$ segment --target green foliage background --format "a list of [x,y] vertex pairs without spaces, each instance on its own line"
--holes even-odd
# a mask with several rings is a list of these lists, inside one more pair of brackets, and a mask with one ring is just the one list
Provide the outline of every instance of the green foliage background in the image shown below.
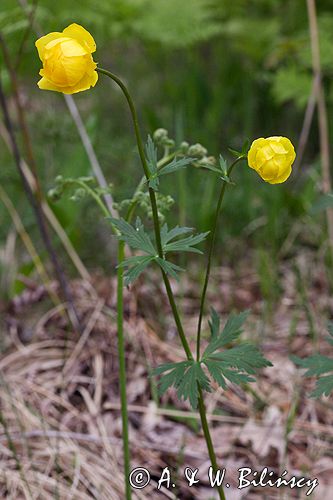
[[[35,16],[44,33],[61,30],[73,21],[82,24],[94,35],[98,48],[95,58],[101,65],[122,76],[128,83],[139,109],[143,134],[147,135],[163,125],[177,141],[201,142],[214,156],[230,147],[239,148],[246,138],[252,140],[259,136],[286,135],[297,145],[312,81],[310,44],[305,0],[185,0],[111,0],[97,1],[39,0]],[[229,190],[225,203],[223,231],[219,236],[222,254],[227,255],[226,247],[232,249],[235,260],[250,245],[256,248],[259,268],[268,268],[280,255],[280,250],[292,227],[299,226],[297,244],[317,245],[325,236],[321,230],[318,238],[318,221],[322,222],[322,214],[309,216],[309,209],[319,195],[320,172],[317,124],[314,120],[304,160],[287,185],[271,186],[264,183],[245,165],[239,168],[235,176],[237,187]],[[45,191],[52,187],[56,175],[80,176],[90,174],[90,166],[61,94],[39,91],[36,85],[40,63],[34,45],[35,35],[29,32],[19,67],[19,78],[24,93],[39,171]],[[142,175],[122,95],[110,87],[110,81],[102,81],[92,90],[75,97],[107,178],[114,184],[115,198],[128,197]],[[176,173],[177,179],[167,178],[163,183],[163,192],[169,193],[178,201],[169,221],[194,226],[199,231],[206,231],[214,209],[217,189],[216,179],[205,171],[187,169]],[[109,232],[103,222],[96,224],[96,209],[90,201],[77,204],[68,199],[52,206],[85,261],[91,267],[102,265],[110,271],[109,252],[99,251],[108,245]],[[333,13],[331,0],[320,0],[318,6],[322,63],[329,116],[332,123]],[[30,233],[38,238],[34,220],[27,203],[11,158],[2,143],[0,153],[0,182],[11,196]],[[0,28],[15,59],[28,25],[18,1],[2,0],[0,8]],[[11,223],[5,210],[0,206],[0,237],[3,245]],[[1,77],[9,97],[11,92],[7,72],[1,59]]]

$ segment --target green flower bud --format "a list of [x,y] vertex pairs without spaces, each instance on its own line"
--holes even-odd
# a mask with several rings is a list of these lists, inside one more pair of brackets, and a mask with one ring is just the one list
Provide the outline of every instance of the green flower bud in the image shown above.
[[197,143],[198,144],[191,145],[188,150],[188,155],[192,157],[201,158],[206,157],[208,152],[206,148],[204,148],[201,144]]
[[60,184],[64,182],[64,179],[62,175],[58,175],[55,179],[55,183],[58,184]]
[[70,199],[74,201],[79,201],[85,197],[86,195],[86,190],[84,188],[80,188],[75,191],[75,192],[71,197]]
[[180,145],[180,149],[181,153],[186,154],[188,153],[189,147],[189,143],[185,141],[183,141]]
[[50,200],[50,201],[55,202],[59,201],[61,199],[62,193],[62,189],[54,188],[53,188],[48,191],[47,195]]
[[172,139],[168,139],[162,144],[166,147],[170,148],[174,148],[175,146],[175,141]]
[[156,129],[153,135],[153,140],[158,144],[163,144],[164,146],[165,141],[168,140],[168,132],[167,130],[163,128]]

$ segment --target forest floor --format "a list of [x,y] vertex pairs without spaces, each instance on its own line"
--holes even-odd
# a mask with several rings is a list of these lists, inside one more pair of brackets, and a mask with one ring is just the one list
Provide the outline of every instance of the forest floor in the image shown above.
[[[81,335],[72,332],[61,307],[53,305],[42,287],[33,284],[7,306],[4,316],[0,364],[1,392],[0,471],[0,498],[78,499],[123,500],[121,427],[115,313],[115,280],[96,273],[90,283],[74,279],[71,288],[84,330]],[[218,388],[206,396],[206,404],[219,464],[227,469],[227,479],[230,484],[227,494],[228,500],[264,498],[306,498],[307,488],[297,489],[255,488],[237,489],[238,469],[245,466],[259,472],[266,466],[278,476],[286,469],[289,477],[294,475],[320,480],[313,498],[333,498],[333,399],[323,398],[316,400],[308,397],[315,382],[305,377],[289,358],[292,353],[303,358],[318,351],[327,354],[329,347],[325,341],[327,320],[333,316],[333,304],[322,259],[310,251],[304,251],[292,261],[281,262],[278,269],[275,301],[264,300],[262,294],[263,284],[249,261],[241,262],[236,270],[228,267],[214,268],[207,303],[218,311],[224,320],[230,311],[251,308],[243,337],[257,343],[274,366],[262,370],[251,389],[232,386],[225,392]],[[148,376],[152,368],[162,363],[183,360],[183,355],[159,276],[151,273],[125,293],[125,322],[132,467],[146,467],[151,473],[151,485],[134,493],[134,498],[173,498],[207,500],[216,494],[209,486],[207,473],[209,460],[197,413],[186,403],[178,401],[172,389],[160,399],[157,394],[156,379]],[[181,302],[186,333],[194,350],[199,288],[195,279],[185,278],[173,287]],[[170,467],[175,487],[157,492],[157,482],[165,466]],[[186,466],[199,469],[200,484],[189,488],[182,473]]]

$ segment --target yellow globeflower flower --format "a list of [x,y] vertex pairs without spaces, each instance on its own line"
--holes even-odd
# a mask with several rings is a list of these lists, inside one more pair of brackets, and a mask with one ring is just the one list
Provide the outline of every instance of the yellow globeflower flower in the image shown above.
[[74,23],[64,29],[62,33],[58,32],[53,32],[46,35],[37,40],[35,44],[37,48],[39,56],[43,64],[43,68],[39,73],[42,77],[38,84],[40,89],[57,91],[66,94],[71,94],[86,90],[95,86],[99,76],[95,70],[97,65],[93,60],[92,54],[96,49],[96,45],[94,40],[90,33],[81,26]]
[[292,169],[292,165],[295,159],[296,155],[293,145],[288,138],[279,136],[273,136],[268,138],[261,138],[254,140],[248,153],[248,164],[253,169],[261,176],[263,180],[272,184],[276,184],[284,182],[290,176]]

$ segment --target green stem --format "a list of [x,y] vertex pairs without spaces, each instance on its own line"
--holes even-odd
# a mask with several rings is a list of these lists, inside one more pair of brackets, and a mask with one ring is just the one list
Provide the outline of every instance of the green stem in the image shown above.
[[131,490],[130,483],[128,479],[131,471],[130,464],[129,435],[128,432],[128,412],[127,403],[126,380],[126,371],[125,348],[123,321],[124,305],[123,300],[124,280],[123,276],[124,272],[123,268],[118,266],[123,262],[125,255],[125,243],[119,240],[118,245],[118,257],[117,280],[117,326],[118,348],[119,370],[121,406],[122,426],[122,434],[123,446],[124,462],[125,482],[126,500],[131,500]]
[[[124,280],[123,276],[124,272],[123,268],[118,266],[123,262],[125,255],[125,243],[118,240],[118,249],[117,288],[117,329],[118,351],[119,373],[120,396],[121,402],[122,432],[124,463],[125,484],[126,500],[132,499],[130,484],[128,480],[131,471],[130,464],[129,434],[128,433],[128,412],[127,403],[126,380],[126,369],[125,346],[123,323],[124,303],[123,298]],[[95,191],[82,181],[75,180],[74,182],[82,187],[89,193],[99,206],[106,217],[110,216],[109,210]],[[135,205],[128,210],[128,217],[130,218],[132,211],[135,207]]]
[[[148,180],[150,175],[145,155],[139,128],[137,115],[135,107],[131,97],[124,83],[114,74],[104,69],[98,68],[98,72],[104,74],[113,80],[120,87],[124,94],[128,103],[131,112],[136,138],[138,149],[146,179]],[[177,307],[169,279],[166,273],[162,269],[162,275],[169,301],[175,321],[180,339],[188,360],[193,360],[194,358],[186,338]],[[199,405],[201,421],[211,462],[214,469],[217,469],[217,462],[209,430],[202,392],[199,386]],[[156,242],[159,257],[164,259],[164,255],[161,240],[159,220],[155,193],[153,189],[149,188],[149,193],[153,216],[154,228]],[[218,489],[220,500],[225,500],[222,485]]]
[[[104,74],[113,80],[120,87],[124,94],[128,103],[131,112],[138,149],[145,176],[148,181],[150,174],[145,154],[143,143],[141,137],[136,110],[132,99],[124,83],[114,74],[102,68],[98,68],[98,72]],[[181,342],[188,359],[192,360],[193,356],[186,338],[172,291],[169,279],[166,273],[162,269],[162,275],[165,286],[170,304],[177,327]],[[151,188],[149,188],[149,195],[152,209],[154,229],[155,238],[159,257],[164,259],[164,256],[161,239],[157,205],[155,191]]]
[[[202,323],[204,308],[206,296],[209,280],[213,254],[216,236],[219,216],[226,189],[227,183],[223,181],[219,197],[216,208],[213,225],[212,231],[211,233],[209,251],[207,261],[206,272],[205,277],[200,303],[200,308],[197,331],[196,352],[197,361],[201,360],[200,359],[200,355],[201,333]],[[243,156],[236,159],[230,166],[227,174],[229,178],[235,165],[240,161],[244,159]]]
[[97,204],[100,208],[104,215],[104,216],[109,217],[110,213],[108,209],[97,193],[89,186],[84,182],[76,179],[75,179],[71,182],[80,186],[87,191],[88,194],[95,200]]
[[[198,403],[199,411],[201,419],[201,422],[208,451],[212,466],[215,473],[218,471],[218,466],[216,457],[211,437],[208,423],[202,390],[198,383],[198,388],[199,394]],[[217,488],[219,494],[220,500],[226,500],[224,492],[222,486]]]

